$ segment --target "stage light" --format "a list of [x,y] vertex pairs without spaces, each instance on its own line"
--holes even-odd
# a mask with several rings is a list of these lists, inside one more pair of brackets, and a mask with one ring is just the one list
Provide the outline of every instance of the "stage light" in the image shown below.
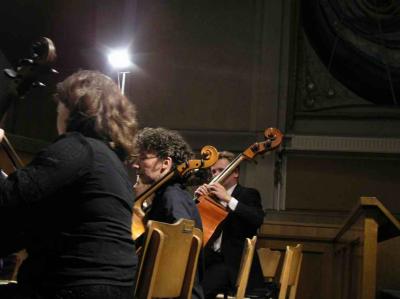
[[108,55],[108,60],[112,67],[116,69],[124,69],[128,68],[132,66],[131,58],[128,50],[126,49],[115,49],[117,50],[112,50]]
[[118,84],[121,90],[122,94],[125,94],[125,89],[126,75],[130,72],[127,70],[133,66],[133,65],[128,49],[117,49],[109,52],[108,56],[108,60],[110,64],[110,65],[118,71]]

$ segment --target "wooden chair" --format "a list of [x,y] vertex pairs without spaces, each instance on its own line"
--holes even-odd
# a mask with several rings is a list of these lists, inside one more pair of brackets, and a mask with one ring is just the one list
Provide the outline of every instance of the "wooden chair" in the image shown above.
[[0,284],[15,283],[17,282],[17,277],[19,269],[22,263],[26,258],[27,254],[26,250],[22,250],[18,252],[10,255],[3,259],[3,261],[5,260],[6,268],[5,266],[6,270],[4,273],[0,273]]
[[192,289],[197,268],[197,263],[202,244],[202,231],[194,227],[194,221],[185,219],[180,219],[176,224],[170,224],[153,221],[149,221],[147,227],[146,238],[144,244],[136,283],[135,298],[143,299],[158,298],[191,298]]
[[283,265],[280,280],[280,288],[279,295],[278,299],[286,299],[287,294],[289,294],[289,299],[295,299],[299,279],[302,260],[302,245],[298,244],[297,246],[287,246]]
[[255,249],[255,245],[257,240],[257,236],[255,236],[251,239],[247,237],[245,241],[245,246],[242,255],[241,262],[237,279],[236,284],[236,294],[233,296],[227,296],[223,294],[218,294],[217,298],[241,299],[245,298],[245,293],[252,263]]
[[272,250],[268,248],[258,248],[257,252],[265,281],[269,282],[273,281],[276,276],[277,269],[280,261],[281,256],[281,252],[277,250]]

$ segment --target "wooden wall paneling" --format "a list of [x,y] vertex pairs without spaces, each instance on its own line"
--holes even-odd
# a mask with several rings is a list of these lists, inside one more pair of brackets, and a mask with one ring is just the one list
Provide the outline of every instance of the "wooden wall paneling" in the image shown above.
[[400,161],[397,156],[369,155],[357,153],[317,153],[309,152],[297,153],[287,153],[286,192],[286,209],[317,211],[349,211],[356,203],[360,195],[376,195],[393,213],[400,212],[400,204],[397,197],[398,182],[400,178]]
[[399,289],[400,285],[400,254],[399,256],[400,248],[400,236],[392,239],[384,241],[378,244],[377,270],[377,290],[388,289]]

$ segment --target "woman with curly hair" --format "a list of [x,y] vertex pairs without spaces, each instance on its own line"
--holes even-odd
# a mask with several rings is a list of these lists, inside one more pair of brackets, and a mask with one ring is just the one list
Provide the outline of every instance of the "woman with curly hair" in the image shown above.
[[[7,220],[7,225],[24,237],[0,247],[0,256],[14,252],[22,248],[26,248],[28,256],[19,269],[17,285],[8,285],[0,291],[0,298],[80,298],[84,299],[133,298],[134,284],[137,262],[134,243],[131,237],[131,220],[134,197],[132,193],[132,186],[123,163],[124,158],[132,155],[134,148],[133,139],[137,130],[136,114],[134,106],[123,96],[118,87],[110,78],[98,72],[82,70],[75,73],[57,85],[56,101],[58,105],[57,129],[60,136],[55,142],[38,153],[26,167],[16,171],[0,182],[0,213],[11,215]],[[0,219],[1,226],[5,219]]]

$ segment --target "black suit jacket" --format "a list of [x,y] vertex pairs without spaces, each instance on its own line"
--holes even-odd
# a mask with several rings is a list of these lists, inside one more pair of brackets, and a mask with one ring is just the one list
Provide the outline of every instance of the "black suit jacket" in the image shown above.
[[194,220],[196,228],[202,229],[201,219],[193,198],[191,196],[180,183],[170,183],[157,191],[154,199],[153,200],[152,207],[148,214],[148,219],[172,224],[183,218],[186,219]]
[[[241,258],[246,238],[251,238],[256,235],[258,228],[263,224],[264,212],[262,207],[260,194],[256,189],[244,187],[238,184],[231,195],[238,200],[238,204],[235,210],[230,212],[221,226],[222,231],[221,252],[225,263],[228,268],[231,283],[233,288],[236,281],[240,265]],[[248,283],[248,288],[262,287],[264,281],[261,268],[257,254],[255,254],[251,271]],[[212,239],[206,249],[206,265],[207,263],[207,251],[211,250]],[[218,237],[220,233],[216,232],[213,237]]]

